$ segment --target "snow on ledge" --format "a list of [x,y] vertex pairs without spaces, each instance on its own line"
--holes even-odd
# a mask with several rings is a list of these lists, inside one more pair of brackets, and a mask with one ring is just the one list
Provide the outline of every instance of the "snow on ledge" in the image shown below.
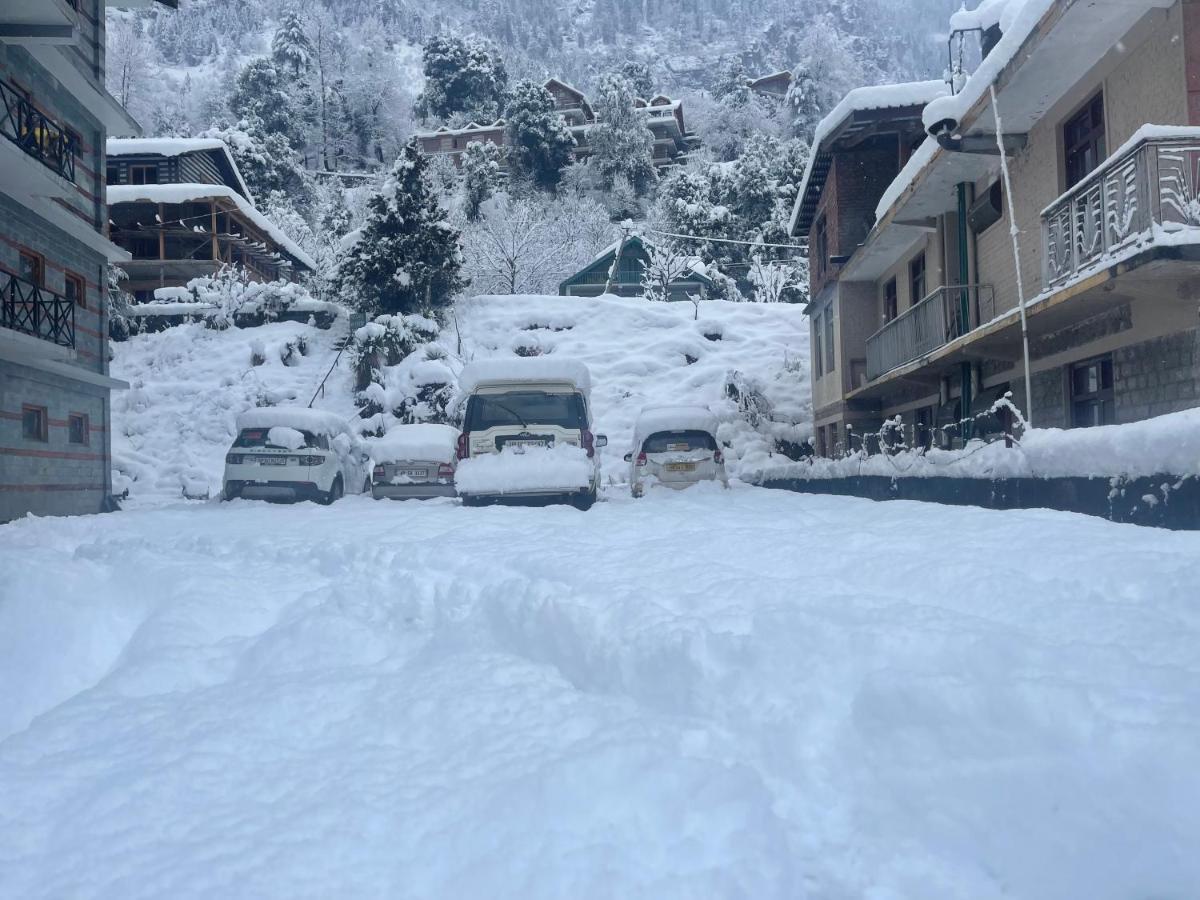
[[906,451],[896,454],[854,455],[839,459],[820,459],[761,469],[756,479],[799,478],[840,478],[864,475],[894,477],[953,477],[986,479],[1020,477],[1107,477],[1200,476],[1200,409],[1191,409],[1133,423],[1076,429],[1030,428],[1011,449],[1001,441],[986,444],[978,440],[959,450]]
[[393,426],[383,437],[366,439],[375,462],[421,461],[448,462],[454,460],[459,431],[449,425],[426,423]]
[[885,190],[875,209],[876,223],[882,219],[923,169],[932,161],[939,148],[937,142],[932,137],[927,137],[909,159],[905,165]]

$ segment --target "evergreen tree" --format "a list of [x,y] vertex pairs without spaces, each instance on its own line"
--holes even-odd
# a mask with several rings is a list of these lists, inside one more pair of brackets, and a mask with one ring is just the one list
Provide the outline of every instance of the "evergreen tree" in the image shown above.
[[592,151],[591,164],[597,167],[605,188],[611,188],[618,177],[625,178],[638,196],[644,195],[655,180],[656,176],[652,160],[653,137],[641,113],[634,106],[635,95],[631,83],[621,75],[609,74],[601,78],[596,93],[595,106],[598,122],[588,130],[588,141]]
[[507,129],[510,147],[510,158],[517,174],[530,177],[535,185],[544,189],[553,189],[558,184],[562,168],[571,161],[574,140],[566,123],[556,112],[553,97],[544,86],[533,81],[520,81],[514,88],[506,112]]
[[713,89],[713,95],[727,105],[735,107],[744,105],[750,102],[752,94],[749,86],[750,80],[740,59],[733,57],[725,62],[720,69],[716,83]]
[[628,60],[620,67],[620,72],[631,84],[637,96],[649,100],[654,91],[653,82],[648,64],[635,60]]
[[370,313],[424,313],[449,304],[454,294],[467,285],[461,274],[460,233],[449,224],[425,176],[426,163],[415,139],[407,145],[377,194],[369,200],[367,218],[356,241],[343,252],[338,265],[338,277],[342,295],[349,304]]
[[491,46],[476,38],[465,39],[438,36],[430,39],[423,48],[423,62],[425,86],[413,107],[422,118],[444,119],[455,113],[462,113],[481,120],[492,121],[498,117],[503,106],[508,77],[503,61]]
[[226,143],[253,197],[264,201],[272,192],[279,192],[287,196],[294,207],[300,210],[308,210],[314,198],[314,183],[300,156],[282,134],[266,132],[260,119],[255,118],[238,122],[236,126],[228,126],[210,129],[199,136],[219,138]]
[[794,132],[807,139],[811,138],[823,114],[820,88],[808,67],[800,64],[795,70],[786,95],[786,102],[791,111]]
[[468,144],[462,156],[461,171],[461,188],[464,214],[469,221],[473,221],[478,217],[481,204],[490,198],[499,186],[502,178],[502,166],[504,158],[504,150],[491,142],[474,141]]
[[284,136],[292,146],[298,148],[302,146],[301,123],[284,78],[269,59],[261,58],[250,62],[238,73],[233,92],[229,99],[229,108],[237,118],[249,121],[257,120],[266,134]]
[[292,8],[285,11],[272,41],[272,57],[277,67],[290,72],[296,78],[306,71],[313,54],[313,48],[305,32],[303,23],[296,9]]

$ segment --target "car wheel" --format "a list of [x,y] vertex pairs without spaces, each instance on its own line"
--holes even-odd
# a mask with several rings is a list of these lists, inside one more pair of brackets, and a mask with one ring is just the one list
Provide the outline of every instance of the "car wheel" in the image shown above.
[[370,478],[365,479],[363,484],[362,493],[367,494],[372,494],[372,482]]
[[226,485],[222,490],[220,500],[224,502],[232,500],[237,497],[237,492]]
[[343,485],[340,475],[335,479],[329,491],[324,493],[320,498],[320,502],[324,505],[330,505],[340,499],[344,492]]
[[597,498],[597,493],[593,490],[591,491],[583,492],[573,495],[571,501],[573,506],[582,511],[587,511],[592,507]]

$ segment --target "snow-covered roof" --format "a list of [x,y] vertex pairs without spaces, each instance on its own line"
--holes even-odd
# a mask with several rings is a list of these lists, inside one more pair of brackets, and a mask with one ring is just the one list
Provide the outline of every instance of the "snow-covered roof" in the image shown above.
[[347,425],[340,417],[329,412],[302,407],[280,406],[252,408],[237,415],[236,426],[239,431],[246,428],[271,428],[281,426],[293,428],[317,434],[336,435],[347,431]]
[[443,125],[434,131],[418,132],[415,136],[420,139],[426,139],[447,136],[454,136],[485,131],[491,131],[504,128],[507,124],[502,117],[489,125],[470,122],[466,125],[459,128],[453,129]]
[[702,406],[680,405],[651,407],[644,408],[639,415],[634,428],[634,442],[637,447],[648,437],[658,432],[665,431],[697,430],[706,432],[716,437],[718,421],[713,412]]
[[455,457],[458,430],[448,425],[427,423],[393,425],[382,437],[367,439],[375,462],[425,461],[448,462]]
[[160,203],[181,203],[214,198],[230,200],[249,219],[276,242],[280,247],[310,270],[316,270],[317,264],[304,250],[279,227],[255,208],[247,199],[228,186],[198,183],[177,183],[179,184],[117,185],[107,187],[107,202],[111,205],[141,201]]
[[[608,257],[615,255],[618,249],[623,243],[627,246],[638,244],[644,251],[652,247],[652,243],[640,235],[634,234],[626,238],[618,238],[596,254],[587,264],[580,268],[576,274],[587,271],[603,261]],[[695,274],[707,279],[711,277],[707,265],[701,256],[687,256],[686,261],[687,267]],[[575,276],[569,276],[568,281]]]
[[507,359],[490,359],[469,363],[459,376],[459,384],[462,391],[468,394],[483,385],[501,383],[549,382],[570,384],[586,394],[590,392],[591,383],[589,370],[584,363],[573,360],[544,357],[516,358]]
[[253,196],[245,182],[227,144],[219,138],[160,138],[108,138],[106,142],[106,156],[111,157],[155,155],[167,157],[179,156],[185,153],[219,151],[223,154],[240,188],[246,197],[253,201]]
[[794,205],[789,225],[789,233],[794,233],[810,184],[816,187],[813,177],[826,140],[846,122],[854,113],[891,109],[901,109],[923,105],[950,92],[948,85],[942,80],[925,81],[863,87],[852,90],[820,121],[814,132],[812,148]]

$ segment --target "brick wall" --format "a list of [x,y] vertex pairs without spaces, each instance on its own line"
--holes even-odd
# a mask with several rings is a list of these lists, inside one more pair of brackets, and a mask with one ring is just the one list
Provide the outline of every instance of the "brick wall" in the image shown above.
[[1200,329],[1194,329],[1121,348],[1113,352],[1114,388],[1117,422],[1129,422],[1200,406]]

